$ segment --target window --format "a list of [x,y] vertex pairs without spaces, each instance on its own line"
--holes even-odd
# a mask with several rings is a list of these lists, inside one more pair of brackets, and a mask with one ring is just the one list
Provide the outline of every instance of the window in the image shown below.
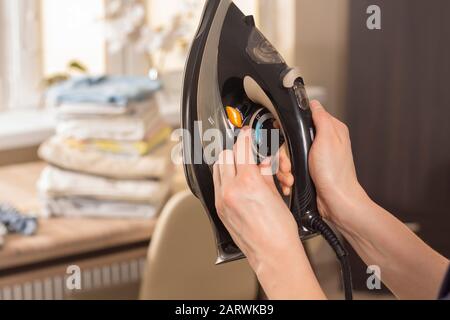
[[67,72],[67,64],[72,61],[77,61],[86,66],[91,73],[100,74],[106,72],[105,39],[102,24],[104,6],[105,0],[1,0],[0,5],[0,44],[3,49],[0,55],[0,110],[13,109],[35,109],[43,104],[42,95],[45,89],[45,78]]
[[[148,20],[152,27],[155,28],[166,25],[179,11],[180,5],[180,0],[149,0],[147,10],[148,8]],[[234,2],[247,14],[257,14],[257,6],[258,0],[235,0]],[[165,63],[169,70],[173,69],[178,70],[184,67],[185,60],[183,56],[180,60],[180,56],[175,53],[167,58],[169,61]],[[196,29],[202,12],[204,0],[197,0],[198,4],[196,8],[195,18],[193,19],[194,26],[192,26],[192,37]]]
[[[142,55],[125,47],[118,53],[113,54],[107,50],[105,30],[103,22],[107,4],[130,0],[0,0],[0,7],[0,88],[0,110],[35,108],[42,105],[43,80],[48,76],[66,72],[68,62],[75,60],[86,66],[91,74],[114,73],[145,74],[149,69]],[[288,33],[292,13],[295,0],[235,0],[236,4],[246,13],[254,13],[263,30],[276,45],[281,47],[283,54],[289,57],[289,50],[292,50],[293,36],[294,32]],[[180,6],[180,0],[135,0],[145,4],[147,22],[153,26],[164,24],[175,14]],[[169,65],[173,68],[180,69],[184,67],[184,58],[180,55],[171,58]],[[200,15],[204,0],[189,0],[199,5],[198,16]],[[271,17],[259,21],[258,16]],[[283,19],[277,19],[278,15]]]
[[45,76],[47,76],[65,71],[69,62],[75,60],[84,64],[91,73],[98,74],[104,73],[106,69],[105,62],[105,39],[102,24],[102,19],[104,15],[104,0],[41,0],[41,17],[43,48],[43,71]]

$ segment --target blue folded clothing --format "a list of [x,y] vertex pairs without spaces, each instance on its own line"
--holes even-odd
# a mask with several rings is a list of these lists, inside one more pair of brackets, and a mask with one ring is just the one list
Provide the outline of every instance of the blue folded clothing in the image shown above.
[[15,208],[7,204],[0,203],[0,227],[5,226],[8,232],[15,233],[19,233],[23,235],[30,236],[35,234],[38,227],[38,223],[36,217],[29,217],[20,212]]
[[129,103],[136,102],[140,102],[149,98],[157,91],[161,88],[161,83],[150,79],[146,77],[124,76],[101,76],[99,77],[77,77],[55,86],[49,89],[47,93],[47,101],[54,105],[71,104],[98,104],[122,107],[126,107]]

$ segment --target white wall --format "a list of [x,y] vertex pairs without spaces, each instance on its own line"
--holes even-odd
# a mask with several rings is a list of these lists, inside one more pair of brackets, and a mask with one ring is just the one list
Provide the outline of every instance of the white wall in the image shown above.
[[348,34],[349,0],[297,0],[296,3],[296,63],[303,72],[306,82],[311,85],[319,85],[327,88],[327,108],[333,113],[340,116],[344,110],[346,83],[346,74],[348,50]]
[[259,0],[259,19],[258,24],[265,35],[275,46],[282,55],[289,65],[293,65],[295,62],[296,25],[296,4],[297,0]]

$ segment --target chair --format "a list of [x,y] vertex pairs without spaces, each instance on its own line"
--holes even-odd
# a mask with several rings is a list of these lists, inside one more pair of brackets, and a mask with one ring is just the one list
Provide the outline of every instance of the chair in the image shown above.
[[145,300],[253,300],[257,298],[258,292],[258,283],[254,274],[246,261],[241,261],[219,266],[215,266],[216,254],[215,243],[211,226],[203,208],[200,203],[189,191],[176,194],[165,207],[160,217],[149,248],[147,264],[141,288],[140,299]]

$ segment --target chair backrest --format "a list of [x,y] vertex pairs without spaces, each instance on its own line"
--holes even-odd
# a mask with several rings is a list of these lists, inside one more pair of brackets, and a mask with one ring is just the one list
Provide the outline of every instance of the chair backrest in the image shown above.
[[258,285],[256,277],[246,261],[241,261],[219,266],[215,265],[216,251],[212,228],[201,204],[191,193],[186,191],[175,195],[165,207],[160,217],[149,248],[147,265],[142,284],[140,298],[146,300],[252,300],[257,298],[258,290]]

